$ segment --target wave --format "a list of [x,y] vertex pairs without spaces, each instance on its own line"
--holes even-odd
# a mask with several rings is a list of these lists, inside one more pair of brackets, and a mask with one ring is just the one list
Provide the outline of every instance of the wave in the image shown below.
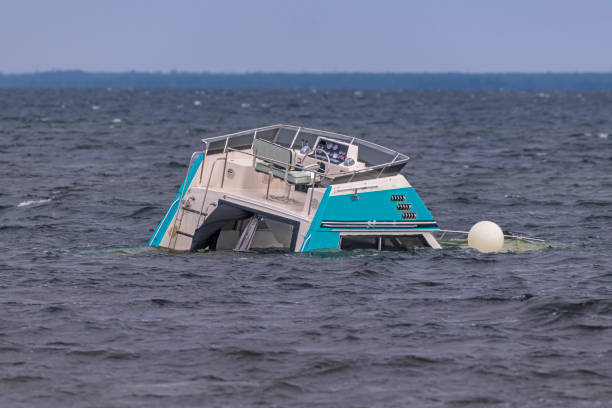
[[32,200],[29,200],[21,202],[16,206],[19,207],[25,207],[34,205],[38,205],[47,203],[53,200],[50,198],[46,199]]
[[594,331],[611,328],[612,326],[602,325],[601,322],[593,323],[593,320],[601,316],[608,316],[612,311],[612,301],[608,299],[590,299],[577,302],[564,301],[560,300],[550,301],[525,302],[529,305],[526,309],[525,313],[527,317],[534,325],[542,327],[559,326],[566,328],[574,328],[589,331]]
[[143,207],[142,207],[132,212],[129,217],[137,217],[141,215],[149,213],[152,211],[158,210],[157,209],[157,207],[156,207],[148,205]]

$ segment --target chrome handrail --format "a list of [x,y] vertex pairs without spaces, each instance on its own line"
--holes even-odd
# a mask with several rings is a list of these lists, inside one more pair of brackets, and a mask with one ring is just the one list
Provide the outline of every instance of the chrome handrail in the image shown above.
[[319,136],[324,136],[333,137],[347,141],[351,145],[357,142],[360,144],[375,148],[382,151],[389,153],[397,154],[406,158],[408,158],[408,156],[402,153],[384,146],[362,139],[334,132],[331,132],[317,129],[301,127],[293,125],[281,124],[274,125],[251,129],[224,135],[216,136],[202,139],[203,142],[212,142],[234,137],[247,135],[254,132],[260,132],[280,128],[291,130],[300,130],[301,132],[310,133]]
[[[368,172],[381,169],[377,176],[372,178],[379,178],[384,169],[392,165],[397,165],[408,162],[409,158],[400,160],[396,160],[398,156],[396,155],[394,161],[360,169],[342,172],[331,173],[327,173],[327,166],[325,172],[322,172],[318,169],[312,171],[326,179],[332,180],[337,176],[343,176],[352,175],[351,180],[356,174]],[[236,152],[250,156],[289,168],[292,164],[263,157],[262,157],[246,151],[229,147],[226,147],[228,151]],[[284,179],[286,183],[286,176]],[[317,160],[324,161],[314,158]]]

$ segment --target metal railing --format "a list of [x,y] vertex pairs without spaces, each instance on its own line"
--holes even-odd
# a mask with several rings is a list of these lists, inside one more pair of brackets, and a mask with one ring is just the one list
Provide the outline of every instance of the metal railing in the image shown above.
[[[384,163],[353,170],[339,171],[332,173],[329,172],[329,165],[330,161],[328,159],[325,172],[317,172],[324,179],[328,181],[328,184],[334,184],[334,180],[337,178],[342,177],[342,183],[351,182],[356,176],[370,172],[374,174],[369,178],[375,179],[380,178],[385,172],[385,170],[391,167],[403,165],[409,161],[409,157],[396,152],[394,158],[389,162]],[[224,149],[220,153],[227,155],[229,151],[239,152],[245,154],[250,154],[241,149],[236,149],[228,146],[228,142],[231,135],[227,136],[205,139],[206,147],[205,151],[208,151],[210,139],[221,140],[226,139],[226,143]],[[274,162],[277,164],[287,166],[291,163],[278,162]],[[326,161],[313,157],[317,162],[326,163]],[[260,159],[272,162],[274,161],[263,157]],[[244,135],[242,132],[236,135]]]
[[[245,136],[251,134],[255,135],[262,132],[280,129],[293,130],[296,132],[291,143],[288,147],[293,148],[295,141],[300,133],[306,133],[318,136],[328,137],[344,141],[351,145],[355,144],[359,146],[365,146],[387,154],[394,158],[391,162],[409,160],[408,156],[402,153],[386,147],[361,139],[355,137],[333,132],[284,124],[279,124],[246,130],[229,134],[202,139],[203,143],[208,144],[226,139],[226,146],[229,139],[241,136]],[[387,163],[379,163],[378,165]]]

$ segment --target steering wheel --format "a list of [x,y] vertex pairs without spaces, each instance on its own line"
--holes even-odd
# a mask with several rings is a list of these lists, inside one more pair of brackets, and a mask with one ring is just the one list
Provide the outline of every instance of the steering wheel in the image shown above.
[[321,148],[317,148],[315,151],[315,155],[317,155],[321,153],[325,155],[327,159],[327,166],[325,166],[325,169],[324,176],[326,176],[330,168],[331,163],[329,155],[326,151]]

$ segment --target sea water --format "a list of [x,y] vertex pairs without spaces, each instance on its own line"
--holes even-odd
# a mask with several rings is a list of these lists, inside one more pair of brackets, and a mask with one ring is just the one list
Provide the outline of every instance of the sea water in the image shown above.
[[[297,90],[280,91],[104,90],[0,90],[0,406],[6,407],[311,406],[395,407],[400,406],[606,406],[612,403],[612,141],[612,92]],[[493,220],[507,232],[543,238],[550,245],[483,255],[462,245],[403,253],[341,252],[306,254],[212,252],[176,254],[145,246],[178,189],[193,151],[203,148],[199,139],[274,123],[288,123],[354,135],[408,154],[412,158],[403,172],[444,229],[467,230],[478,220]]]

